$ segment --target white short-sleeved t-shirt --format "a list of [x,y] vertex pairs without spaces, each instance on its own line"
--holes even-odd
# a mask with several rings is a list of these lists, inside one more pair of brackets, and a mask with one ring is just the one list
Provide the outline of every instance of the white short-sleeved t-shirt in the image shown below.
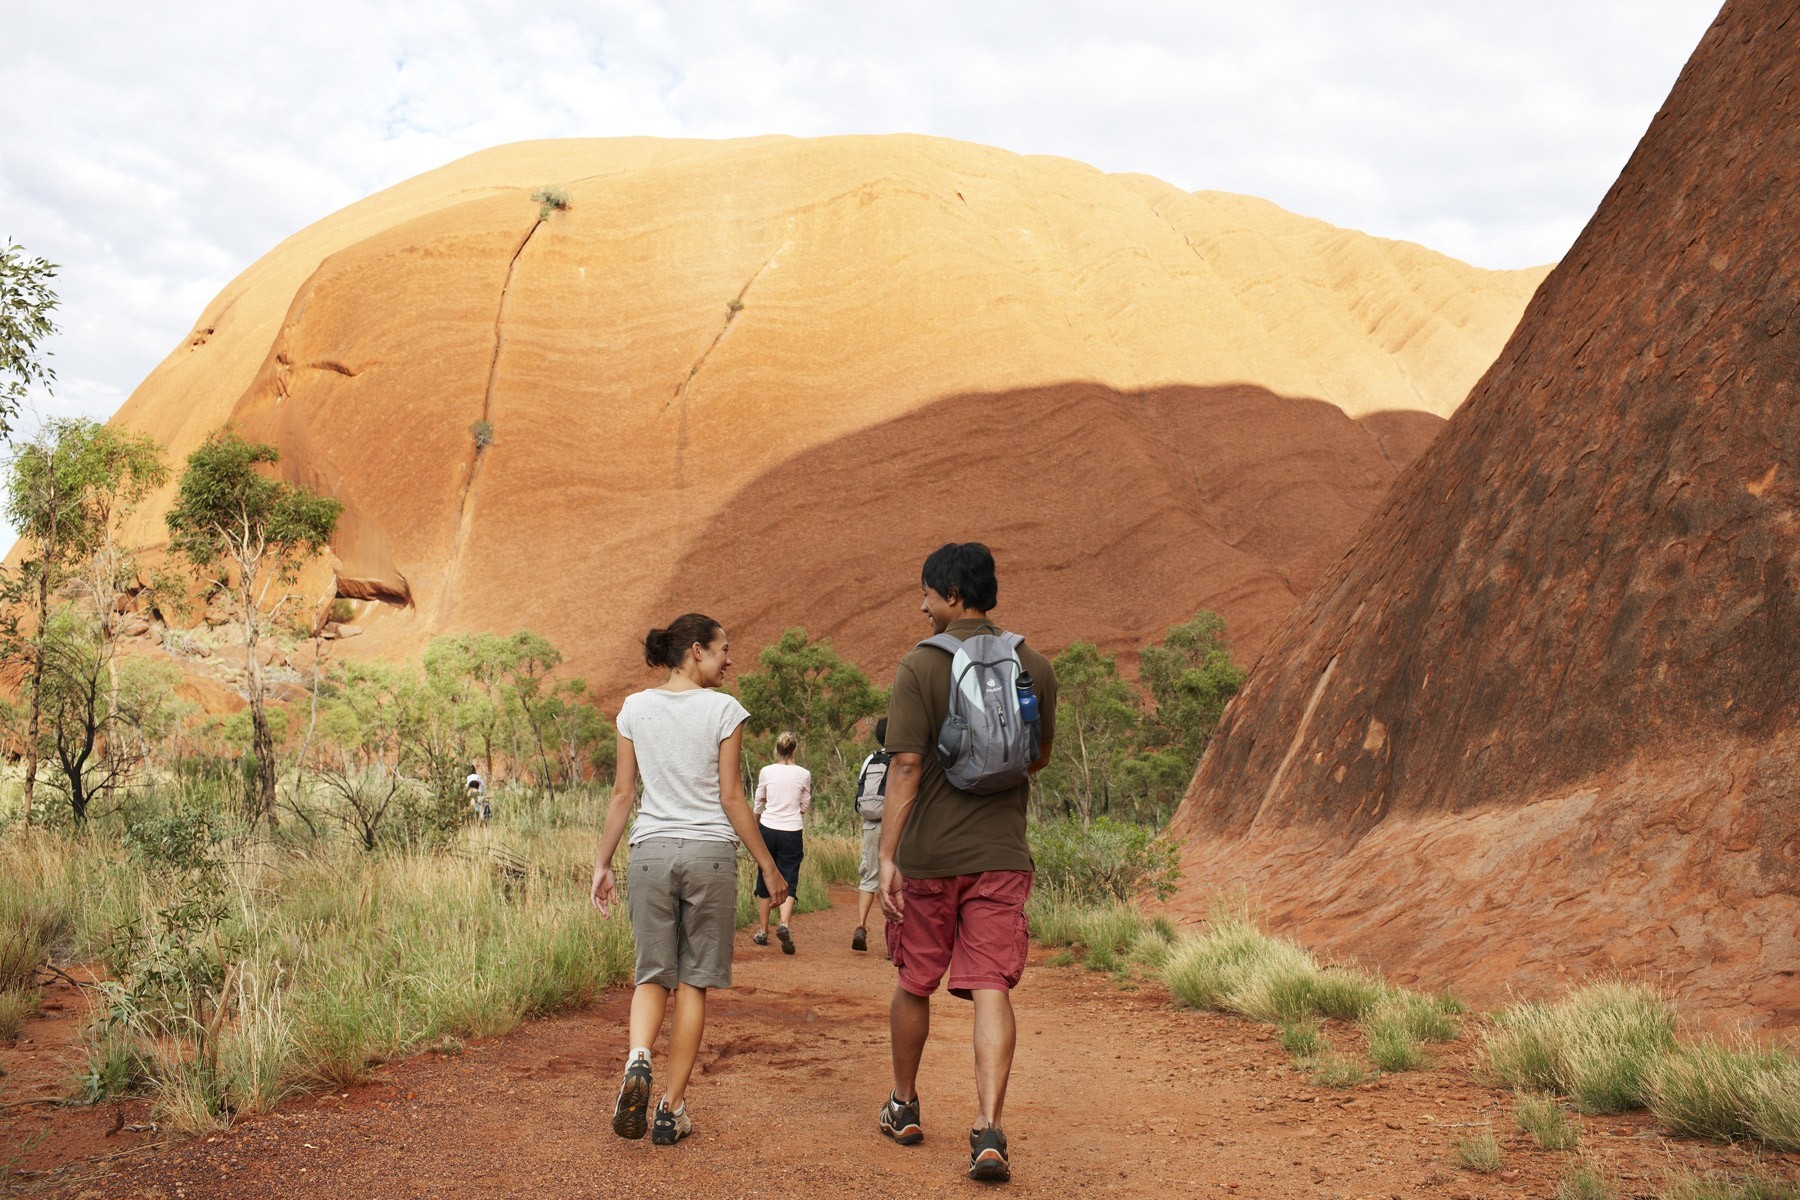
[[631,845],[659,836],[736,842],[735,832],[722,808],[718,762],[719,745],[750,715],[737,698],[726,693],[698,688],[684,691],[650,689],[627,696],[616,721],[619,734],[633,742],[642,786],[639,809],[628,840]]

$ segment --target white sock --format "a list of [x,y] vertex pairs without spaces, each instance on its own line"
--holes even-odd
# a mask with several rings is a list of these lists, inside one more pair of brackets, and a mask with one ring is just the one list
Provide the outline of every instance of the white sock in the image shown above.
[[650,1051],[648,1047],[634,1047],[628,1057],[628,1067],[633,1062],[640,1058],[648,1065],[651,1060]]

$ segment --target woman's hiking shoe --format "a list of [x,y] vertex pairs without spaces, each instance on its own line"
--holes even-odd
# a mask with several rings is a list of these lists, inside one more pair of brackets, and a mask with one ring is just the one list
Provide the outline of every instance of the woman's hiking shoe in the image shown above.
[[851,947],[855,951],[867,951],[867,932],[865,927],[859,926],[854,930]]
[[658,1106],[651,1133],[651,1140],[654,1145],[672,1145],[692,1133],[692,1123],[683,1106],[681,1110],[672,1112],[667,1108],[666,1101]]
[[760,946],[764,946],[768,945],[768,933],[762,929],[753,934],[752,939],[753,944]]
[[1004,1182],[1010,1180],[1010,1169],[1005,1136],[998,1128],[991,1127],[978,1130],[972,1129],[970,1136],[971,1158],[968,1174],[972,1180],[987,1182]]
[[784,924],[778,926],[776,932],[783,954],[792,955],[797,951],[788,926]]
[[878,1121],[880,1132],[902,1145],[917,1144],[923,1140],[920,1116],[920,1103],[917,1096],[903,1104],[891,1094],[889,1101],[883,1106]]
[[616,1103],[612,1124],[613,1130],[617,1136],[628,1139],[641,1139],[646,1132],[648,1110],[652,1087],[652,1075],[650,1063],[641,1057],[628,1064]]

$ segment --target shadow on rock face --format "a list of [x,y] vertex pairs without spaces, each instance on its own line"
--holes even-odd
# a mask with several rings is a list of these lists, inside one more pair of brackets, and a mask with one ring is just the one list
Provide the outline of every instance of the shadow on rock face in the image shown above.
[[793,625],[829,637],[884,681],[893,663],[925,631],[918,605],[918,571],[927,553],[947,541],[981,540],[995,551],[999,569],[999,619],[1051,654],[1080,639],[1117,654],[1155,640],[1203,606],[1225,614],[1235,654],[1253,660],[1280,620],[1340,554],[1404,465],[1444,422],[1429,413],[1384,413],[1360,423],[1322,401],[1288,398],[1251,385],[1161,388],[1128,395],[1094,383],[1072,383],[1007,393],[958,395],[795,456],[767,471],[720,508],[681,564],[659,609],[699,608],[725,619],[736,645],[758,647]]

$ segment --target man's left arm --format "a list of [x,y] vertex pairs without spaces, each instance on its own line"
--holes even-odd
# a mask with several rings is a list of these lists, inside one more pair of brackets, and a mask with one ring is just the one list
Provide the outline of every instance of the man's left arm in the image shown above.
[[1034,775],[1043,769],[1051,759],[1055,728],[1057,693],[1057,681],[1053,670],[1046,659],[1046,668],[1041,681],[1034,676],[1034,689],[1039,699],[1040,754],[1028,768],[1028,773]]

